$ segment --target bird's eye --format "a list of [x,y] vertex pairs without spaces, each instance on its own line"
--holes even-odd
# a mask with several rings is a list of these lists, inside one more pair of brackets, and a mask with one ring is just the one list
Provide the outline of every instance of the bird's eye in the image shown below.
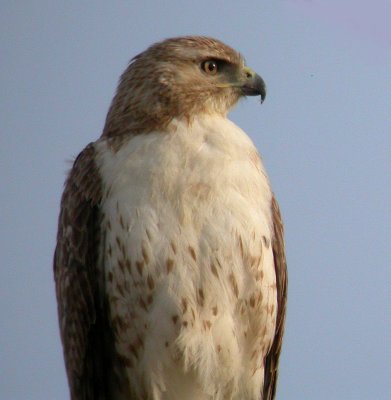
[[204,61],[201,65],[202,68],[207,74],[212,75],[216,75],[218,71],[218,65],[216,61],[212,60],[206,60],[208,61]]

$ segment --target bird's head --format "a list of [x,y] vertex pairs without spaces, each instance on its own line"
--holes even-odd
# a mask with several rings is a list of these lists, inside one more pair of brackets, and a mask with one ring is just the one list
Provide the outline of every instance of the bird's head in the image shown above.
[[183,118],[191,122],[192,118],[201,113],[226,115],[241,97],[260,95],[262,102],[266,95],[266,86],[261,77],[245,65],[244,59],[238,52],[218,40],[206,37],[190,36],[170,39],[155,44],[134,58],[121,77],[117,91],[108,114],[103,135],[114,136],[124,133],[138,133],[152,131],[157,129],[164,130],[174,118]]

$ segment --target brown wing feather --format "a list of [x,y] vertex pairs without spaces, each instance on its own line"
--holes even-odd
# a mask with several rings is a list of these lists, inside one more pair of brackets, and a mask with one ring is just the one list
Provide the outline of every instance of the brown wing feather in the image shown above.
[[265,362],[265,379],[262,400],[271,400],[275,398],[276,389],[278,374],[278,365],[284,331],[287,296],[287,270],[284,245],[284,231],[279,206],[273,195],[272,204],[272,212],[274,227],[274,235],[272,244],[276,275],[278,310],[277,316],[276,331],[273,343]]
[[107,391],[103,367],[106,361],[104,329],[105,319],[103,298],[101,294],[103,278],[98,266],[98,252],[100,237],[100,220],[99,203],[101,199],[101,181],[95,162],[95,152],[93,144],[89,144],[76,159],[66,182],[64,192],[62,197],[57,238],[57,243],[54,256],[54,271],[61,336],[63,345],[65,362],[72,400],[105,399]]

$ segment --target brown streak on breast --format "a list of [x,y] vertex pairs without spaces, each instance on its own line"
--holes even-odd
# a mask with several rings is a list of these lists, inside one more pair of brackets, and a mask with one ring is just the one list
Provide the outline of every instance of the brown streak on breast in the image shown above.
[[237,282],[235,277],[233,273],[232,272],[229,276],[229,281],[231,285],[231,286],[236,298],[238,298],[239,292]]
[[144,266],[144,261],[136,261],[136,267],[140,275],[141,277],[142,275],[142,274]]
[[147,305],[142,297],[139,298],[139,303],[140,307],[144,309],[146,312],[148,309]]
[[120,269],[121,269],[122,273],[124,273],[125,269],[125,264],[123,260],[118,260],[118,264]]
[[121,213],[120,216],[119,221],[122,229],[126,228],[125,227],[123,217]]
[[209,320],[204,320],[203,322],[203,326],[205,330],[209,330],[210,329],[212,324],[211,323]]
[[150,275],[148,275],[147,280],[147,284],[149,289],[152,290],[153,290],[155,286],[153,277]]
[[216,267],[214,263],[211,264],[211,268],[213,275],[215,275],[217,279],[218,277],[218,273]]
[[174,261],[172,259],[168,258],[166,262],[166,266],[167,274],[169,274],[172,270],[174,266]]
[[243,260],[244,255],[243,244],[242,238],[243,237],[239,236],[239,245],[241,257]]
[[183,314],[185,314],[187,310],[187,305],[188,307],[187,300],[184,298],[182,298],[182,310]]
[[142,249],[142,255],[145,262],[147,265],[149,262],[149,257],[145,248],[143,244]]
[[204,305],[204,293],[202,289],[200,288],[198,291],[197,301],[200,306],[203,307]]
[[196,261],[196,254],[194,248],[191,246],[189,246],[188,249],[190,253],[192,258],[193,258],[194,261]]
[[266,248],[269,248],[270,244],[270,241],[265,237],[267,236],[262,236],[262,239],[264,244]]

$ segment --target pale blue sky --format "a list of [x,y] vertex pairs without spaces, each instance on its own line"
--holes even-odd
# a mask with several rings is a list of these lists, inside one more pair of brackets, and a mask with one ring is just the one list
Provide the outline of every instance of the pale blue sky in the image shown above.
[[99,136],[119,76],[131,58],[156,40],[184,34],[205,34],[219,38],[241,51],[251,67],[263,77],[268,87],[268,95],[263,105],[253,98],[242,101],[230,117],[249,134],[262,154],[284,215],[289,272],[289,303],[285,342],[282,355],[278,399],[391,399],[390,361],[391,357],[391,212],[391,54],[390,1],[307,0],[211,1],[114,1],[38,1],[0,2],[0,252],[2,259],[0,270],[0,398],[17,400],[68,399],[68,394],[58,330],[52,271],[52,260],[60,198],[68,163],[85,145]]

